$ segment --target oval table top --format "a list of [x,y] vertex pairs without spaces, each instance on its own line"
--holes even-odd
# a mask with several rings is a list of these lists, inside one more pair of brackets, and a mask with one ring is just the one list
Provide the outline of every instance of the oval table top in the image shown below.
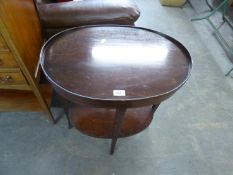
[[176,40],[164,34],[151,30],[143,28],[127,26],[99,25],[101,26],[86,26],[67,30],[56,35],[47,41],[43,47],[40,56],[40,63],[46,76],[56,90],[61,94],[74,102],[80,101],[88,104],[94,101],[97,103],[105,103],[124,104],[129,103],[134,106],[134,102],[138,102],[142,101],[142,105],[149,103],[157,103],[156,99],[162,100],[167,98],[183,85],[189,77],[192,65],[192,61],[188,52],[184,46]]

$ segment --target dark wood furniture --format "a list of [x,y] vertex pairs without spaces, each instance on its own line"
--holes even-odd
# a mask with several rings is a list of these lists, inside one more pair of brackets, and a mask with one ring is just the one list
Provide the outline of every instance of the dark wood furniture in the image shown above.
[[192,64],[191,58],[184,46],[174,39],[161,33],[147,29],[135,27],[123,26],[89,26],[68,30],[57,35],[50,39],[43,47],[40,57],[41,66],[46,76],[57,93],[70,102],[69,113],[71,119],[76,128],[82,132],[91,136],[105,138],[112,138],[111,155],[114,151],[115,145],[118,137],[123,137],[135,134],[143,130],[149,125],[152,120],[154,111],[156,110],[160,103],[168,98],[178,90],[186,81],[189,76]]
[[131,0],[116,1],[110,0],[84,0],[64,2],[57,3],[57,0],[34,0],[42,24],[45,37],[48,38],[57,33],[66,29],[76,27],[87,25],[105,24],[130,25],[134,25],[135,21],[140,17],[140,11],[136,4]]
[[[43,41],[39,19],[37,15],[33,0],[9,0],[5,1],[0,1],[0,111],[10,111],[23,109],[24,111],[27,107],[35,109],[42,108],[48,115],[49,119],[54,120],[41,89],[34,77],[39,58],[39,54]],[[46,92],[48,92],[46,87]]]

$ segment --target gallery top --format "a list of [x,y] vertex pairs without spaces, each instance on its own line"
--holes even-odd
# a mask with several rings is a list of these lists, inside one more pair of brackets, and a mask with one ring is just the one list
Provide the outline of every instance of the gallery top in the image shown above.
[[141,101],[141,106],[151,102],[156,103],[167,98],[171,95],[185,83],[189,76],[192,65],[192,61],[188,52],[184,46],[176,40],[162,33],[143,28],[127,26],[99,25],[101,26],[86,26],[67,30],[56,35],[47,41],[41,50],[40,63],[46,76],[56,90],[62,95],[70,99],[71,101],[89,103],[94,100],[98,103],[106,102],[109,103],[119,103],[123,104],[132,102],[131,106],[135,106],[137,102]]

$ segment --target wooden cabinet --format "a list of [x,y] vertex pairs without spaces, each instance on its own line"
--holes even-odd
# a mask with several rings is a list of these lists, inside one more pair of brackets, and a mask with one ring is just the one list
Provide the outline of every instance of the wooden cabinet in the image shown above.
[[[39,57],[39,53],[43,42],[40,23],[37,14],[33,0],[2,0],[0,3],[0,92],[1,94],[0,101],[4,94],[9,94],[10,92],[6,89],[16,90],[18,91],[12,91],[12,93],[22,93],[17,90],[31,92],[37,98],[35,98],[52,121],[54,121],[53,117],[47,104],[42,94],[38,84],[34,77]],[[28,98],[23,92],[22,102]],[[1,101],[0,104],[3,104],[5,102]],[[14,96],[18,96],[17,94]]]
[[0,70],[5,71],[10,71],[10,69],[18,69],[16,68],[20,69],[15,59],[14,58],[13,54],[9,51],[1,51],[1,48],[0,50]]

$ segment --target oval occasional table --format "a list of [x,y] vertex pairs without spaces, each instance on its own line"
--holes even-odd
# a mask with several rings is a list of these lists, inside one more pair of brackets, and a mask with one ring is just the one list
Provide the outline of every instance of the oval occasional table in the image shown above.
[[47,41],[41,50],[40,59],[40,63],[44,73],[56,92],[68,102],[68,118],[75,127],[81,132],[91,136],[112,139],[110,153],[113,154],[117,138],[129,136],[136,134],[148,127],[152,120],[155,111],[161,103],[177,91],[187,80],[190,74],[192,63],[191,57],[185,47],[180,43],[171,37],[155,31],[143,28],[126,26],[98,25],[100,26],[86,26],[67,30],[56,35]]

